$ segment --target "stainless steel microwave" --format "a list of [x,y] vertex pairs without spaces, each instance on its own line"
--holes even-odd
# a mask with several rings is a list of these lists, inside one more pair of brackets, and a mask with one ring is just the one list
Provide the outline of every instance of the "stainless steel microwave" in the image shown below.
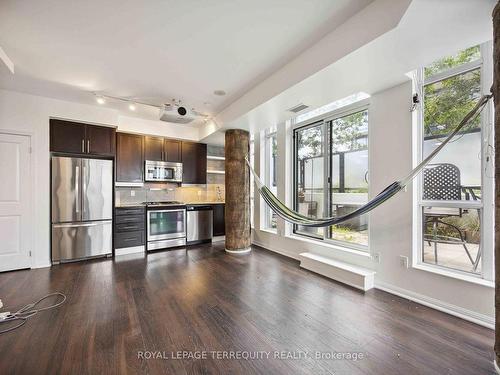
[[145,160],[145,181],[156,182],[171,182],[182,183],[182,163],[172,162],[153,161]]

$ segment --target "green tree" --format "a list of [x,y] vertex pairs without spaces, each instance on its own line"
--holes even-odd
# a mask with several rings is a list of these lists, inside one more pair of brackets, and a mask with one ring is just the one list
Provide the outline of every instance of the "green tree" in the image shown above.
[[[481,73],[479,68],[471,71],[450,77],[424,86],[424,136],[439,135],[445,135],[449,133],[474,106],[481,93]],[[447,70],[475,60],[480,57],[480,50],[478,45],[459,52],[453,56],[446,57],[435,62],[424,69],[424,76],[428,78]],[[468,127],[480,127],[480,119],[477,118]]]

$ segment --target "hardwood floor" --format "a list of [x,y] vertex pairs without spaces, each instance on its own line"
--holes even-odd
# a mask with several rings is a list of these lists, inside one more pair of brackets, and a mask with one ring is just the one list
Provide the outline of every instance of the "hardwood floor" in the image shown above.
[[[364,293],[298,268],[298,263],[256,247],[250,255],[226,255],[222,243],[181,250],[157,252],[145,256],[135,255],[55,266],[51,268],[0,274],[0,297],[9,309],[29,303],[49,292],[60,291],[67,295],[68,301],[58,309],[39,313],[18,330],[0,336],[0,374],[233,374],[493,374],[493,331],[377,290]],[[314,359],[317,354],[327,355],[332,352],[353,352],[363,354],[362,360]],[[179,351],[221,351],[207,354],[207,359],[173,359],[171,354]],[[251,360],[215,359],[211,356],[224,355],[223,351],[264,357]],[[284,358],[292,355],[299,356],[299,351],[309,353],[306,358]],[[282,352],[282,359],[274,359],[275,352]],[[270,359],[265,358],[264,352],[270,352]]]

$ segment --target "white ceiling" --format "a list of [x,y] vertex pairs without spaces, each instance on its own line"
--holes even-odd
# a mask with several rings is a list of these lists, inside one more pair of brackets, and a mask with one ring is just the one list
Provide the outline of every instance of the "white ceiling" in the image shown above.
[[[146,101],[161,103],[176,98],[200,111],[216,114],[257,84],[369,4],[373,0],[260,0],[164,1],[98,0],[75,1],[53,0],[35,1],[1,0],[0,5],[0,45],[15,65],[16,73],[12,75],[0,69],[0,87],[40,95],[92,104],[94,98],[88,93],[94,91]],[[157,111],[142,108],[137,115],[152,118],[157,117]],[[225,90],[228,94],[222,98],[212,94],[215,89]],[[124,110],[125,104],[108,104]]]
[[[318,107],[360,91],[372,94],[396,85],[408,80],[406,73],[456,51],[492,39],[491,12],[497,0],[413,0],[395,27],[350,53],[346,54],[323,69],[275,94],[268,91],[271,86],[264,81],[259,86],[248,92],[246,96],[259,99],[258,106],[254,100],[251,107],[241,99],[219,114],[217,122],[222,129],[235,127],[247,129],[253,132],[282,123],[294,115],[286,110],[299,103],[305,103],[313,108]],[[316,51],[307,51],[304,55],[297,58],[312,59]],[[371,8],[374,3],[365,9]],[[272,77],[266,80],[271,81]]]

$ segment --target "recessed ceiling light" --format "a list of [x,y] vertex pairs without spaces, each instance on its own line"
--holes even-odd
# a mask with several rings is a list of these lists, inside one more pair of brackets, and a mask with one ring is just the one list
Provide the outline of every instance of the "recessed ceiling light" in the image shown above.
[[213,95],[222,96],[226,95],[226,92],[223,90],[215,90],[213,93],[215,94]]
[[129,110],[134,111],[136,110],[136,105],[134,103],[130,103],[129,106]]
[[97,103],[101,105],[104,104],[105,104],[105,99],[101,96],[97,96],[96,99]]

